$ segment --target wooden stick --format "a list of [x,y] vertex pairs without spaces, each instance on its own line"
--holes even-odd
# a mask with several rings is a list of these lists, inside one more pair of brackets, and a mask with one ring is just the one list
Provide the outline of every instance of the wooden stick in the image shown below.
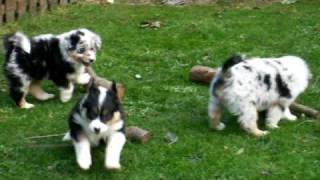
[[[130,126],[126,128],[126,137],[131,141],[135,141],[140,143],[143,144],[147,143],[151,138],[151,133],[148,131],[143,129],[136,126]],[[65,134],[66,133],[62,133],[58,134],[54,134],[37,136],[28,137],[24,138],[30,140],[35,139],[39,139],[55,137],[64,136]],[[42,147],[51,146],[49,145],[33,145],[31,146],[40,147],[44,146]]]
[[[189,78],[191,81],[204,83],[206,84],[210,84],[211,81],[215,74],[215,69],[209,67],[196,65],[192,68],[190,72]],[[291,104],[290,109],[294,114],[304,114],[311,118],[320,119],[320,113],[319,111],[305,105],[303,105],[295,102]]]
[[[102,86],[107,88],[111,88],[112,82],[98,76],[90,66],[89,66],[85,68],[87,69],[86,70],[91,77],[94,78],[97,83],[98,84]],[[125,92],[125,88],[123,84],[117,83],[117,87],[118,97],[119,97],[121,101],[123,101]]]
[[150,139],[151,137],[151,133],[145,130],[135,126],[131,126],[131,127],[126,128],[126,137],[131,141],[136,141],[142,144],[143,144],[147,143]]
[[36,148],[61,148],[70,147],[74,146],[71,144],[61,143],[59,144],[27,144],[26,147],[31,149]]
[[312,117],[316,119],[320,119],[320,112],[310,107],[309,107],[295,102],[290,105],[290,110],[294,112],[294,113],[298,113],[302,114],[302,113],[310,117]]
[[59,134],[42,135],[38,136],[27,137],[24,139],[30,139],[28,140],[33,139],[41,139],[46,138],[57,137],[65,135],[65,133],[61,133]]

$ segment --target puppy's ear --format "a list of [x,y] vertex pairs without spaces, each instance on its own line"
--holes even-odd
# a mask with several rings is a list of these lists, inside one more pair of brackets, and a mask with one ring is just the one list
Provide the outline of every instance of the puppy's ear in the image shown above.
[[112,90],[116,95],[117,93],[117,85],[115,81],[113,79],[112,84]]
[[87,91],[89,91],[93,89],[96,89],[97,85],[97,83],[95,79],[96,78],[91,77],[88,84],[87,85]]
[[69,37],[69,41],[70,45],[68,49],[71,50],[75,50],[76,48],[77,43],[79,42],[80,38],[78,34],[73,34]]
[[97,50],[101,49],[102,44],[102,40],[101,40],[100,36],[99,36],[96,34],[94,34],[93,37],[94,43]]

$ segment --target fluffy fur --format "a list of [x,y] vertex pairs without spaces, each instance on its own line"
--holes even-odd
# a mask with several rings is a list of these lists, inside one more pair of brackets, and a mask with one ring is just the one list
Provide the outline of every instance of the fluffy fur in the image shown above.
[[99,86],[98,87],[93,81],[89,86],[88,92],[81,98],[80,102],[76,104],[69,116],[69,126],[70,130],[63,139],[66,140],[72,139],[75,150],[77,162],[80,167],[85,170],[89,169],[92,163],[90,150],[92,146],[97,146],[101,141],[107,143],[106,150],[105,165],[107,169],[120,169],[120,155],[123,147],[126,141],[124,130],[125,130],[125,126],[122,108],[118,97],[115,83],[114,82],[111,89],[107,89],[103,87]]
[[230,112],[238,117],[238,121],[247,132],[257,136],[262,136],[268,133],[268,131],[263,131],[258,128],[257,123],[259,111],[267,110],[266,125],[269,129],[278,128],[278,121],[283,118],[293,121],[297,118],[290,113],[289,106],[297,97],[301,93],[307,88],[308,82],[311,77],[310,71],[306,64],[301,58],[293,56],[286,56],[278,58],[255,58],[243,60],[241,56],[235,56],[230,58],[224,63],[223,67],[219,69],[216,75],[211,82],[209,106],[208,105],[209,123],[210,127],[219,130],[224,129],[225,125],[220,120],[223,107],[226,107]]
[[85,66],[89,65],[96,60],[96,52],[101,46],[101,40],[98,35],[86,29],[78,29],[58,35],[46,34],[33,37],[29,39],[27,36],[20,32],[5,36],[3,44],[4,44],[5,55],[4,72],[8,82],[10,96],[19,107],[24,108],[31,108],[34,106],[26,102],[25,98],[29,91],[35,98],[42,100],[46,100],[54,97],[54,95],[44,92],[40,87],[40,81],[44,79],[48,79],[53,81],[55,85],[59,87],[60,91],[60,98],[62,102],[66,102],[71,99],[73,90],[73,82],[86,85],[91,77],[85,72]]

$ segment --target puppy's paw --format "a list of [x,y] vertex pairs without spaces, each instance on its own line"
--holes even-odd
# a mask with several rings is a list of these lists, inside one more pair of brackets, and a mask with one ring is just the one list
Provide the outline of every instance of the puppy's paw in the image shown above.
[[285,118],[290,121],[296,121],[297,120],[297,116],[290,114],[289,116],[288,114]]
[[221,131],[225,129],[225,124],[221,122],[220,121],[219,125],[218,125],[214,128],[219,131]]
[[43,101],[51,99],[55,97],[55,95],[53,94],[52,94],[45,93],[41,94],[41,96],[36,97],[37,99]]
[[86,170],[90,169],[91,163],[92,165],[91,159],[87,158],[83,158],[81,159],[80,159],[77,161],[80,168],[84,170]]
[[280,127],[278,125],[272,124],[268,124],[266,125],[268,129],[278,129]]
[[20,108],[25,109],[30,109],[34,107],[34,105],[26,102],[24,103],[20,106]]
[[260,130],[256,132],[253,134],[257,137],[261,137],[266,135],[269,134],[269,131],[262,131]]
[[109,163],[109,165],[107,162],[105,166],[107,170],[116,171],[120,171],[121,169],[121,165],[118,163],[113,164]]
[[60,96],[60,98],[61,102],[65,103],[69,101],[70,100],[72,96],[71,95],[69,96]]
[[64,103],[68,102],[72,97],[72,90],[71,92],[69,91],[63,90],[61,91],[60,92],[60,100]]

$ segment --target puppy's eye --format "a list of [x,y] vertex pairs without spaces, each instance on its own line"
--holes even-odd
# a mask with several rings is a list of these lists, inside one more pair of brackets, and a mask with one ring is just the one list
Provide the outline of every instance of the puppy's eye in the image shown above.
[[82,54],[85,52],[85,48],[79,48],[78,50],[77,48],[77,53]]
[[99,114],[99,111],[97,107],[93,107],[91,111],[92,111],[92,113],[96,115]]
[[109,112],[108,110],[103,110],[102,112],[102,116],[106,116]]

